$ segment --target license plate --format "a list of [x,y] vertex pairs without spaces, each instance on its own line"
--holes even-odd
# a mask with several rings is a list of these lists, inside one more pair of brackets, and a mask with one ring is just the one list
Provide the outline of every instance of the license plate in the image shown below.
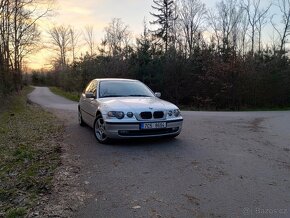
[[159,122],[155,123],[142,123],[141,125],[141,129],[159,129],[166,128],[167,126],[166,122]]

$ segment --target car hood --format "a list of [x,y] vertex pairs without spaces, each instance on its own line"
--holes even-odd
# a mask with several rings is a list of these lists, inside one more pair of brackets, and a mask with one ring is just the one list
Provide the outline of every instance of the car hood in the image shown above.
[[169,102],[160,99],[155,97],[120,97],[116,98],[108,98],[98,99],[98,100],[101,105],[102,109],[108,112],[109,111],[139,112],[144,111],[152,110],[153,111],[160,110],[177,109],[177,106]]

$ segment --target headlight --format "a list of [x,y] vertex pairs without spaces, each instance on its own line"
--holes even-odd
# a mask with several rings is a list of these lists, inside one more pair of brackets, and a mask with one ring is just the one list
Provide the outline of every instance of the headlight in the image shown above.
[[180,110],[179,109],[175,109],[173,112],[174,116],[177,117],[180,115]]
[[108,111],[108,115],[107,113],[108,117],[115,117],[119,119],[123,119],[125,115],[124,112],[120,111],[110,111],[109,113]]
[[169,112],[168,110],[168,115],[171,116],[173,115],[173,113],[171,109]]

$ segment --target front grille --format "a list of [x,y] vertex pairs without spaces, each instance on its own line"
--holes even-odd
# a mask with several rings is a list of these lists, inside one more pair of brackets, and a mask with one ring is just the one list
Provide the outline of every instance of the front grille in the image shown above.
[[144,119],[152,119],[152,113],[150,112],[141,112],[140,115],[141,118]]
[[179,128],[170,128],[168,129],[162,129],[146,130],[134,130],[122,131],[118,131],[119,135],[124,136],[141,136],[156,135],[173,133],[178,132]]
[[155,113],[154,111],[153,117],[156,119],[160,119],[164,117],[164,112],[162,111],[156,111]]

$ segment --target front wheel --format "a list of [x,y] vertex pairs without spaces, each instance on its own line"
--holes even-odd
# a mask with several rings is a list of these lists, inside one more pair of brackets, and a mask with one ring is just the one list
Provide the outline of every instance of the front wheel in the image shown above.
[[178,137],[180,133],[177,134],[166,136],[166,138],[171,139],[173,139],[177,137],[177,135]]
[[106,134],[105,127],[105,123],[101,115],[97,115],[96,119],[94,123],[94,134],[99,143],[105,144],[109,142],[110,140],[108,136]]
[[78,121],[80,126],[85,126],[85,123],[84,123],[80,109],[78,111]]

